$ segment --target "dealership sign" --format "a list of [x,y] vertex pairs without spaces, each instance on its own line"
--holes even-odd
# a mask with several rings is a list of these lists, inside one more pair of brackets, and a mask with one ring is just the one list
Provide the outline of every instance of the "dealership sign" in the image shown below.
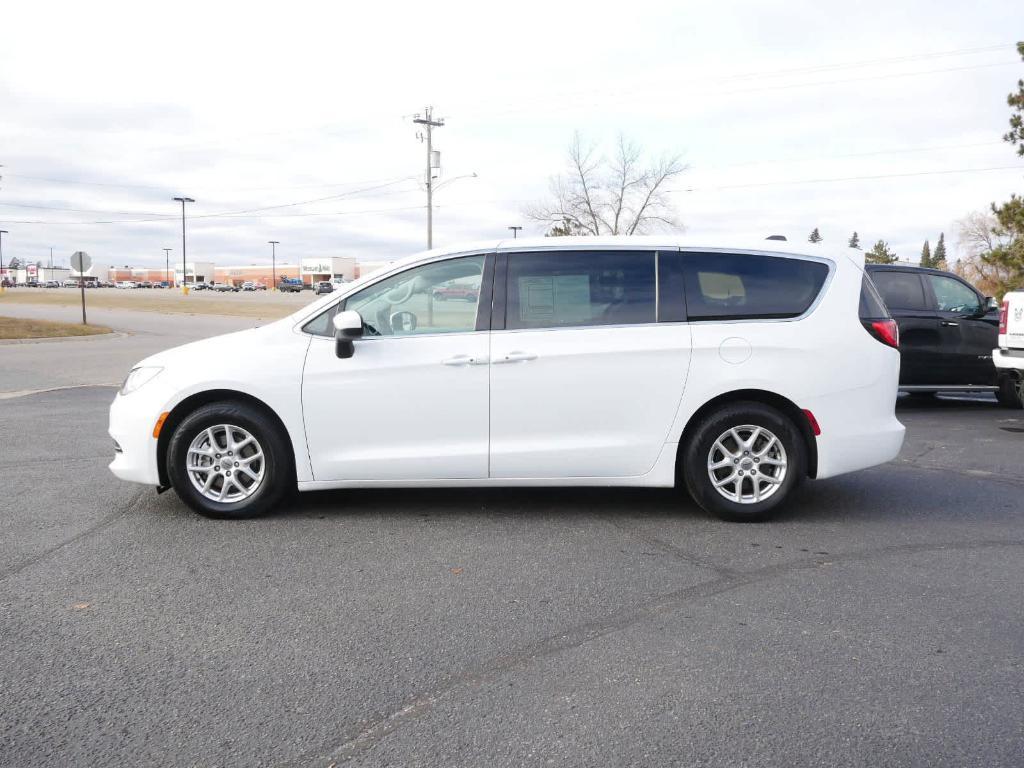
[[26,266],[26,273],[27,277],[33,278],[37,276],[37,272],[38,268],[36,264],[30,264]]

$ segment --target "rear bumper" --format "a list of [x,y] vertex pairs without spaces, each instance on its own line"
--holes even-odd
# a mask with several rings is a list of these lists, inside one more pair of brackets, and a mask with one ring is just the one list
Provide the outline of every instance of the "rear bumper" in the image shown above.
[[1024,371],[1024,349],[1007,349],[997,348],[993,350],[993,361],[996,368],[1003,369],[1011,369],[1020,371]]
[[899,367],[897,356],[881,375],[866,386],[848,390],[800,405],[811,408],[821,426],[821,435],[817,438],[818,458],[817,478],[821,479],[886,463],[896,458],[901,450],[905,435],[905,428],[895,416],[895,406],[898,390]]
[[865,429],[836,435],[826,438],[818,437],[818,467],[817,478],[821,479],[867,468],[892,461],[900,453],[905,437],[905,427],[892,415],[889,419],[874,424]]

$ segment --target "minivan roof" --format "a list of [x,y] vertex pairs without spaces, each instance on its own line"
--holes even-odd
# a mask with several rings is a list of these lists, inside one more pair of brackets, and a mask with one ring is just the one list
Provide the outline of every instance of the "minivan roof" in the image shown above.
[[604,248],[624,247],[632,249],[655,248],[670,248],[755,251],[834,258],[841,253],[853,256],[863,256],[861,251],[844,247],[840,248],[800,241],[785,241],[746,237],[717,238],[667,234],[644,236],[607,236],[529,237],[460,243],[447,247],[420,252],[400,259],[395,262],[418,261],[429,257],[476,251],[569,248]]

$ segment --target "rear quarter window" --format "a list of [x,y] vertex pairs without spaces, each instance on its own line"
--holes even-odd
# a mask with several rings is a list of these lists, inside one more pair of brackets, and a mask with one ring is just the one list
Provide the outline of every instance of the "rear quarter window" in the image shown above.
[[820,294],[829,270],[825,263],[789,257],[747,254],[685,253],[683,257],[687,313],[689,320],[777,319],[798,317],[808,310]]
[[877,270],[871,273],[871,278],[889,309],[906,310],[923,310],[930,309],[926,301],[922,282],[920,277],[917,273],[883,270]]
[[889,319],[890,315],[869,274],[865,273],[863,277],[859,305],[859,317],[862,319]]

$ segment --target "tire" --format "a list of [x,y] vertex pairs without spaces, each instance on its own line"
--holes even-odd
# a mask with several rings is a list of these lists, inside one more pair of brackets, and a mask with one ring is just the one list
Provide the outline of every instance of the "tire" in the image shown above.
[[[167,476],[180,499],[200,515],[221,519],[242,519],[255,517],[271,511],[294,484],[294,471],[286,437],[278,425],[261,411],[246,404],[232,401],[204,404],[185,418],[176,428],[169,443],[166,459]],[[210,479],[211,474],[215,475],[208,493],[215,495],[227,484],[226,500],[221,501],[204,494],[196,485]],[[197,463],[215,467],[217,471],[189,472],[186,467],[190,452]],[[229,447],[225,428],[231,428],[233,440],[240,444],[246,433],[255,441]],[[229,464],[223,466],[223,460],[232,447],[232,458]],[[209,443],[211,434],[216,443],[214,448]],[[256,457],[256,446],[263,457]],[[238,465],[250,467],[248,473]],[[228,480],[227,472],[235,479]]]
[[[691,496],[704,510],[725,520],[737,522],[755,522],[764,520],[787,500],[791,492],[806,476],[807,458],[806,444],[796,425],[782,412],[763,403],[743,401],[727,404],[703,418],[690,437],[684,449],[681,469],[686,486]],[[720,482],[725,481],[723,491],[716,489],[711,474]],[[737,442],[735,435],[747,440],[755,438],[750,446]],[[766,439],[768,434],[775,438],[775,442]],[[713,461],[721,466],[712,470]],[[776,484],[769,481],[774,478],[780,479]]]
[[1024,379],[1014,377],[1008,374],[1002,374],[999,379],[998,384],[999,388],[996,394],[998,403],[1005,408],[1018,409],[1024,408]]

